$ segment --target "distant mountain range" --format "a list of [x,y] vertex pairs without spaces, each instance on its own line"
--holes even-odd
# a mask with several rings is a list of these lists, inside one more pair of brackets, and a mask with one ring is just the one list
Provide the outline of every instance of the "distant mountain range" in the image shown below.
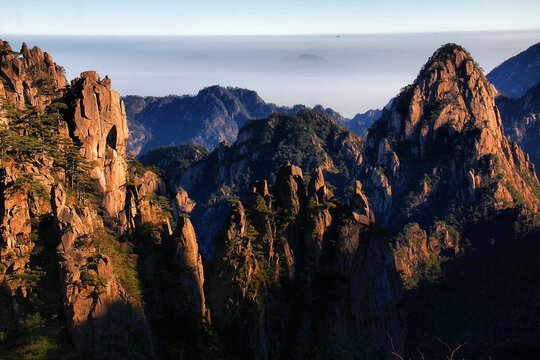
[[283,61],[308,62],[327,62],[327,60],[321,57],[314,54],[303,54],[296,57],[289,57],[283,58]]
[[[279,106],[271,103],[266,103],[255,91],[240,88],[224,87],[215,85],[204,89],[194,96],[181,96],[151,97],[129,96],[123,97],[130,130],[130,136],[127,146],[128,151],[138,155],[160,146],[175,145],[187,142],[194,142],[213,149],[222,141],[234,142],[239,130],[249,119],[265,118],[272,113],[296,113],[307,107],[303,105],[296,105],[292,107]],[[345,124],[345,119],[334,110],[317,105],[313,108],[328,115],[341,124]]]
[[505,135],[520,145],[525,152],[529,154],[531,161],[535,164],[537,173],[540,165],[540,42],[515,56],[505,61],[489,73],[487,77],[501,93],[497,96],[496,101],[504,127]]
[[520,98],[510,98],[506,96],[499,96],[496,100],[497,106],[500,112],[505,132],[508,137],[518,143],[526,153],[530,154],[530,159],[535,165],[537,173],[540,168],[540,82],[531,88]]
[[488,80],[500,91],[507,96],[518,98],[522,96],[533,86],[540,81],[540,43],[537,43],[526,50],[507,60],[492,70],[487,76]]

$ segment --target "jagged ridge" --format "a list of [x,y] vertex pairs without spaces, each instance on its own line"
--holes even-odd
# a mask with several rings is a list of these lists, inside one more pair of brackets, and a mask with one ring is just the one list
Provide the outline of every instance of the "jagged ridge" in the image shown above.
[[273,196],[269,193],[266,181],[257,181],[250,186],[250,195],[246,206],[237,201],[233,203],[224,227],[216,239],[216,251],[208,281],[208,301],[216,328],[234,357],[262,358],[309,358],[315,356],[330,358],[354,358],[376,359],[389,357],[392,350],[391,337],[398,352],[401,345],[401,333],[396,306],[399,296],[399,285],[386,239],[377,230],[367,199],[362,195],[359,181],[350,193],[350,207],[340,202],[325,181],[320,167],[316,169],[306,187],[301,169],[288,163],[278,170]]

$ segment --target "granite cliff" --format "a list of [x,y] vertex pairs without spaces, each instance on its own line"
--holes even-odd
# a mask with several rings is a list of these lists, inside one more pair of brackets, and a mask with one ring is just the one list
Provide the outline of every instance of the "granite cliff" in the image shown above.
[[400,351],[402,339],[398,312],[396,305],[400,298],[400,286],[387,239],[378,229],[358,181],[349,196],[349,205],[342,204],[324,179],[322,169],[317,167],[307,184],[300,168],[288,163],[279,168],[272,195],[265,180],[250,185],[249,198],[245,206],[239,201],[233,201],[224,227],[216,238],[216,251],[207,285],[208,302],[212,313],[214,326],[234,358],[308,358],[317,357],[337,359],[361,358],[366,359],[388,358],[393,350],[391,338],[396,351]]
[[[515,259],[538,247],[528,240],[538,236],[538,208],[540,201],[540,188],[533,165],[518,145],[504,135],[503,123],[495,102],[496,90],[464,49],[454,44],[447,44],[437,50],[423,67],[414,83],[404,88],[369,131],[358,176],[376,217],[391,234],[396,267],[401,274],[406,290],[405,302],[408,313],[406,349],[405,356],[418,357],[418,348],[435,357],[444,357],[438,337],[455,344],[469,343],[464,355],[474,358],[491,354],[513,354],[511,340],[507,346],[500,345],[501,338],[514,339],[521,337],[520,330],[506,329],[496,336],[484,336],[502,323],[504,316],[518,318],[530,316],[527,311],[515,306],[510,298],[498,302],[495,294],[504,287],[516,298],[526,298],[532,290],[529,286],[521,288],[503,284],[510,276],[521,282],[530,277],[530,271],[517,264]],[[455,315],[465,313],[471,309],[482,317],[476,318]],[[508,253],[508,261],[498,265],[494,260],[503,258]],[[486,284],[479,290],[473,290],[472,284]],[[451,331],[457,328],[464,328],[460,334]],[[530,331],[531,327],[523,326],[523,333]],[[503,316],[496,309],[505,308]]]
[[[538,208],[538,180],[534,172],[534,167],[518,146],[504,136],[502,123],[495,101],[496,91],[477,67],[470,55],[459,46],[450,44],[439,49],[424,66],[414,83],[406,87],[369,131],[364,153],[364,162],[358,174],[364,185],[375,213],[384,225],[390,225],[395,230],[407,223],[417,222],[422,226],[433,226],[435,217],[441,220],[451,217],[464,217],[452,209],[464,205],[485,204],[489,209],[500,210],[515,208],[518,204],[534,213]],[[491,202],[487,204],[483,201],[489,198]]]
[[[2,80],[1,138],[2,143],[0,220],[1,294],[3,331],[14,334],[14,329],[29,328],[28,334],[11,344],[13,353],[34,347],[62,356],[72,356],[76,351],[83,357],[106,358],[155,358],[151,331],[142,307],[143,298],[137,267],[136,240],[148,226],[156,226],[154,241],[166,240],[173,236],[171,228],[184,210],[185,198],[172,192],[165,180],[133,161],[127,161],[125,148],[128,132],[124,108],[118,94],[110,89],[110,80],[106,77],[101,80],[95,72],[84,72],[68,86],[60,69],[49,56],[36,47],[29,51],[24,43],[20,53],[15,53],[4,41],[1,56],[0,73]],[[197,248],[192,239],[183,246],[178,256],[178,267],[185,267],[196,276],[202,276],[202,264],[182,258],[184,250],[197,254]],[[45,345],[32,343],[40,329],[47,329]],[[67,328],[69,336],[63,338],[61,329],[62,325]],[[191,280],[185,280],[184,285],[191,290]],[[204,302],[196,310],[204,312]],[[187,226],[182,221],[178,229]]]

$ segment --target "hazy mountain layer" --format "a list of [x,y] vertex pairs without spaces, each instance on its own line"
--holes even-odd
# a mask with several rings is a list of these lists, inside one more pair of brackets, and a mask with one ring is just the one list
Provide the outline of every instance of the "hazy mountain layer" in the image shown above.
[[497,97],[496,102],[500,111],[505,133],[511,139],[517,142],[524,151],[529,154],[531,162],[534,163],[537,173],[540,166],[540,83],[538,83],[528,90],[521,98],[515,99],[504,96]]
[[[193,142],[214,149],[220,142],[227,141],[231,142],[235,140],[239,130],[248,119],[265,118],[274,112],[283,113],[296,113],[306,107],[302,105],[297,105],[291,108],[265,103],[255,91],[245,89],[216,86],[212,86],[204,89],[194,96],[141,97],[137,96],[127,96],[123,98],[125,103],[127,116],[131,131],[127,149],[136,155],[145,153],[150,150],[161,146],[176,145],[187,142]],[[316,110],[327,114],[339,122],[344,122],[343,116],[331,109],[326,109],[317,104]]]
[[540,81],[540,42],[530,47],[526,50],[515,56],[505,61],[494,69],[487,75],[487,79],[500,91],[507,96],[518,98],[523,96],[531,87]]
[[362,114],[356,114],[352,119],[348,120],[346,124],[348,128],[355,132],[357,134],[364,138],[366,138],[370,127],[372,126],[374,122],[380,118],[382,114],[382,110],[377,109],[375,110],[369,110]]

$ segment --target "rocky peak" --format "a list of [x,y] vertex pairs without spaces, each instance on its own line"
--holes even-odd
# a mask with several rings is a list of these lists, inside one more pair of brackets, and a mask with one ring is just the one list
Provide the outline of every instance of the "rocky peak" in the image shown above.
[[275,187],[276,199],[284,209],[287,209],[292,214],[298,214],[305,203],[306,195],[302,170],[298,167],[287,161],[279,170],[276,177]]
[[102,203],[110,216],[119,217],[124,209],[126,192],[125,185],[127,176],[126,151],[126,144],[128,137],[127,121],[123,104],[118,93],[110,90],[110,80],[107,78],[100,80],[96,72],[92,71],[82,72],[80,78],[73,79],[71,93],[75,109],[72,127],[73,136],[80,142],[83,157],[95,163],[91,173],[96,180],[100,191],[103,195]]
[[310,180],[308,187],[308,198],[314,198],[317,205],[320,204],[325,203],[327,199],[331,193],[330,193],[329,189],[327,189],[322,171],[322,170],[319,166],[313,173]]
[[356,180],[354,184],[352,193],[350,194],[349,203],[353,211],[353,214],[356,220],[366,225],[368,225],[376,221],[372,211],[370,209],[368,200],[366,196],[364,195],[360,181]]
[[28,105],[36,107],[41,111],[54,100],[62,97],[62,91],[66,84],[66,80],[61,67],[55,64],[50,55],[46,53],[36,46],[31,49],[24,42],[19,53],[13,51],[8,42],[0,40],[0,79],[0,96],[7,98],[15,104],[17,108],[21,109]]
[[204,318],[208,318],[208,312],[205,303],[205,297],[203,289],[204,279],[204,274],[201,256],[198,251],[198,245],[194,229],[191,222],[187,216],[181,216],[178,220],[175,230],[172,235],[173,243],[173,258],[176,263],[182,267],[181,272],[182,275],[180,280],[188,298],[186,302],[193,305],[193,310],[197,312]]
[[[413,178],[411,174],[422,169],[427,172],[427,177],[441,177],[442,164],[448,164],[448,181],[452,187],[458,187],[467,180],[469,172],[477,174],[481,172],[481,164],[496,158],[498,163],[498,173],[504,174],[516,190],[524,194],[531,207],[539,202],[532,189],[538,183],[531,166],[520,149],[510,144],[504,135],[500,115],[495,103],[496,91],[477,66],[468,52],[454,44],[448,44],[438,49],[424,66],[414,83],[406,87],[370,130],[366,143],[363,173],[360,178],[366,187],[376,214],[386,223],[390,218],[390,214],[394,211],[391,204],[400,190],[409,186]],[[532,186],[522,181],[520,173],[527,173],[531,176]],[[426,182],[417,186],[426,194],[432,190]],[[473,200],[475,195],[470,192],[468,199]],[[511,204],[518,200],[507,198]],[[438,167],[433,161],[439,161]],[[420,162],[426,166],[418,166]]]
[[248,203],[250,207],[256,203],[259,196],[263,199],[266,206],[270,209],[272,205],[271,197],[268,191],[268,186],[266,180],[262,180],[260,181],[256,181],[251,184],[250,187],[248,199]]
[[423,157],[437,141],[439,135],[446,138],[448,132],[460,132],[467,127],[473,127],[493,133],[493,137],[498,138],[502,136],[502,126],[499,114],[495,106],[494,98],[497,92],[480,70],[468,52],[456,44],[448,44],[438,49],[423,67],[414,83],[404,89],[395,105],[390,108],[391,119],[387,125],[386,137],[391,136],[403,136],[407,140],[414,141],[418,146],[410,150],[417,156]]
[[[364,152],[364,161],[358,176],[376,217],[391,231],[399,234],[405,248],[397,252],[410,255],[403,263],[420,264],[431,256],[436,259],[441,250],[430,250],[428,239],[449,249],[450,255],[460,251],[456,239],[460,234],[477,244],[486,242],[486,237],[501,237],[497,231],[480,234],[474,231],[476,221],[490,222],[499,217],[498,225],[520,221],[515,217],[502,215],[504,209],[532,214],[538,210],[540,187],[533,166],[518,146],[504,136],[502,123],[495,101],[496,91],[468,53],[458,45],[448,44],[438,49],[423,67],[414,83],[404,88],[391,105],[369,131]],[[440,240],[442,228],[447,229],[453,240]],[[417,244],[424,244],[424,260],[418,260],[415,254],[420,254]]]

